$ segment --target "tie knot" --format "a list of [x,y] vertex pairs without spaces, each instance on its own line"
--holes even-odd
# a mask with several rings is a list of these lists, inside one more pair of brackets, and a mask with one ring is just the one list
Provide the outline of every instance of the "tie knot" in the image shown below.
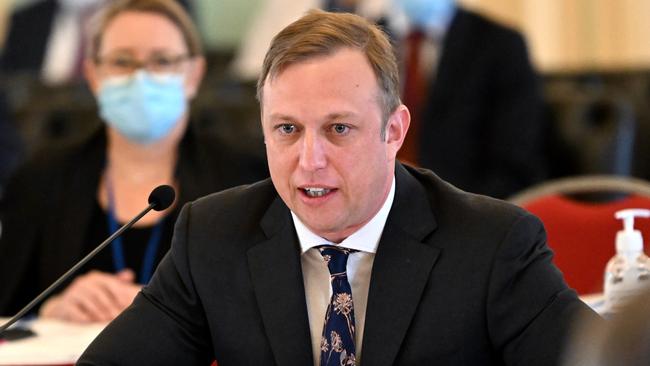
[[357,250],[350,249],[331,245],[322,245],[316,247],[319,251],[323,257],[328,266],[331,276],[344,275],[346,271],[348,256],[351,253],[357,252]]

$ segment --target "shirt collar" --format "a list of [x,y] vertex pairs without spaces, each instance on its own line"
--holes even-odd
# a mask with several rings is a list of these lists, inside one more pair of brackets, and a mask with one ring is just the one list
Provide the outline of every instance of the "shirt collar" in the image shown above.
[[313,247],[326,244],[340,246],[365,252],[376,253],[380,238],[393,202],[395,190],[395,178],[393,177],[389,193],[384,203],[381,208],[372,219],[357,231],[338,244],[333,243],[315,234],[308,228],[302,222],[293,211],[291,213],[295,229],[297,233],[301,248],[301,254]]

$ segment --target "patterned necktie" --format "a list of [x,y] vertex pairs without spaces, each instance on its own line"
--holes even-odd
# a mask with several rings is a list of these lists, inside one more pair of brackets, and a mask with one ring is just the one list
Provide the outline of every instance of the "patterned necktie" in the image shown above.
[[347,277],[346,270],[348,255],[356,250],[326,245],[316,247],[320,252],[329,268],[332,288],[332,296],[327,308],[321,342],[321,349],[320,366],[356,366],[355,347],[355,321],[351,287]]

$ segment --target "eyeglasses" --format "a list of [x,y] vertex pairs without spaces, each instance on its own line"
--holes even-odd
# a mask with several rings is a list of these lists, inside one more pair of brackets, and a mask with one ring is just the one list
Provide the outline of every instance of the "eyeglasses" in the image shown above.
[[141,68],[153,73],[171,73],[178,72],[182,63],[191,57],[186,54],[173,56],[165,55],[157,55],[150,57],[144,61],[140,61],[128,55],[114,55],[96,59],[96,63],[104,67],[104,71],[109,74],[116,75],[127,75],[132,73]]

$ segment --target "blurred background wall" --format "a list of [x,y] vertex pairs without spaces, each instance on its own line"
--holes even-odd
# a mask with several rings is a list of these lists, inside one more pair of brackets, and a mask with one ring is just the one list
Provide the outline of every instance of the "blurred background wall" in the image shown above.
[[2,48],[5,36],[9,12],[10,10],[11,0],[2,0],[4,1],[0,1],[0,51]]
[[[462,4],[514,27],[526,34],[534,61],[539,70],[543,72],[597,70],[648,69],[650,65],[650,1],[642,0],[458,0]],[[257,10],[265,0],[193,0],[193,11],[207,47],[214,50],[231,50],[237,47]],[[39,0],[0,0],[0,48],[5,35],[9,12]]]
[[650,1],[642,0],[461,0],[467,6],[476,9],[517,28],[526,34],[535,63],[541,72],[592,70],[618,70],[642,68],[646,69],[650,67]]

